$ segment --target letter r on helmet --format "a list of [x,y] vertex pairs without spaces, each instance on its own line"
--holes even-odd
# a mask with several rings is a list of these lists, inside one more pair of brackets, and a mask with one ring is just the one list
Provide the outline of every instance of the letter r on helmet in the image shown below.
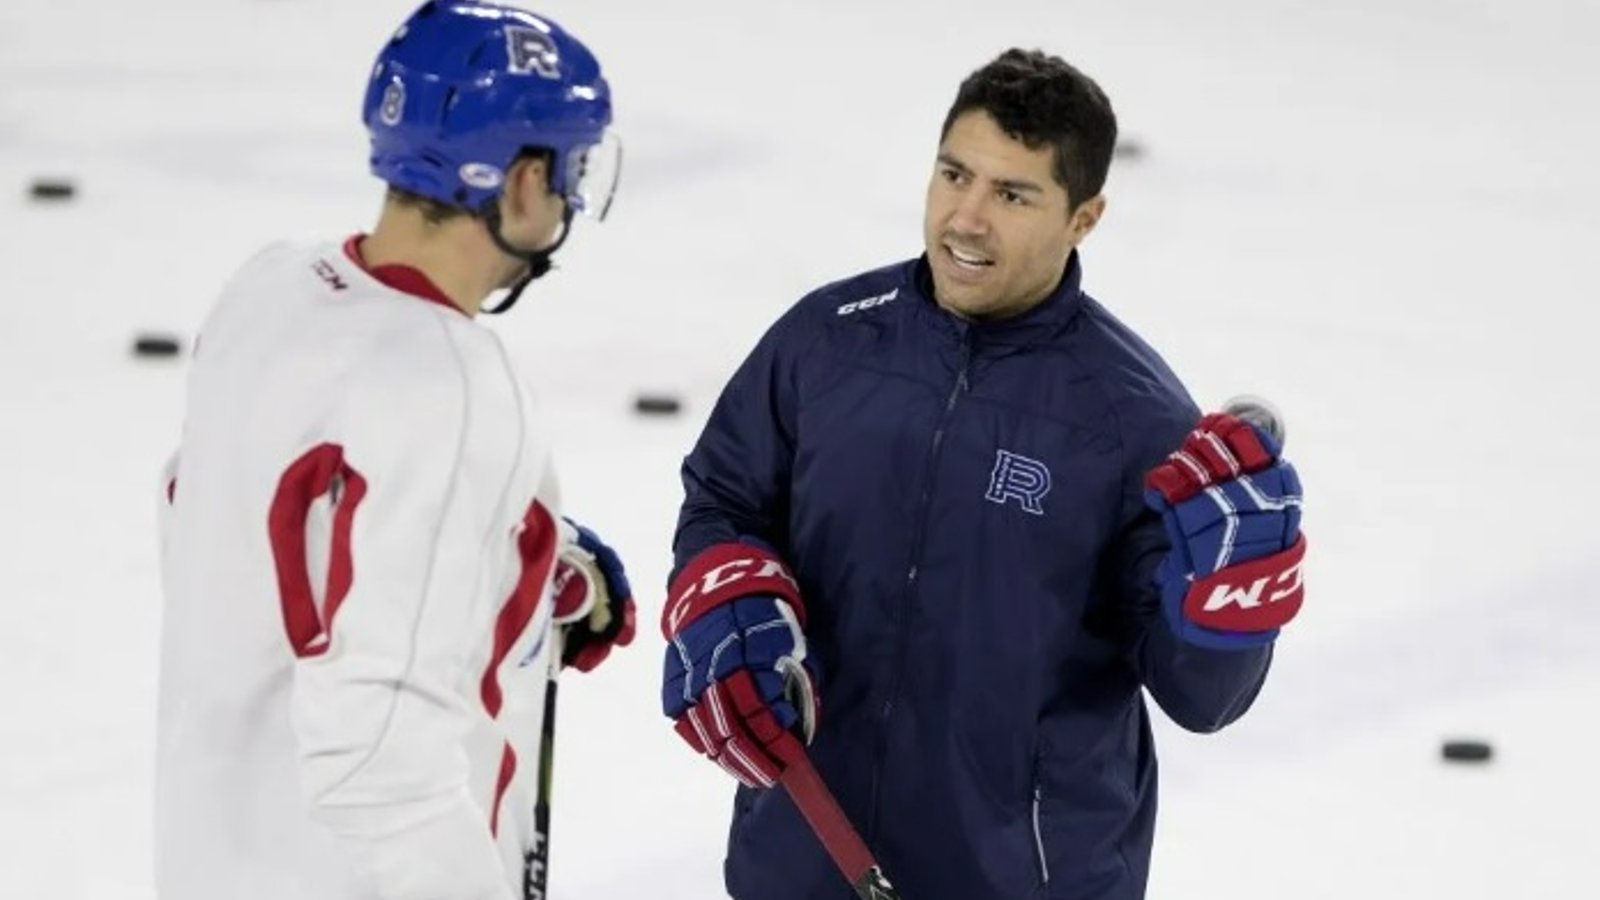
[[559,54],[550,36],[534,28],[522,27],[505,27],[510,73],[526,75],[535,74],[548,79],[560,79]]

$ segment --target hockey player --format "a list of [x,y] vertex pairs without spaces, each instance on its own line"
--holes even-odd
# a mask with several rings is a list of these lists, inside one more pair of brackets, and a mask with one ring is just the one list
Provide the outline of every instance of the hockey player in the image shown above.
[[944,123],[926,198],[923,256],[828,285],[805,297],[774,325],[731,379],[682,469],[685,494],[675,540],[676,567],[661,625],[667,638],[663,706],[686,741],[739,779],[724,874],[735,900],[844,900],[851,892],[784,791],[768,789],[806,752],[897,887],[911,900],[1134,900],[1145,893],[1156,805],[1156,766],[1143,689],[1183,728],[1210,733],[1242,716],[1263,685],[1276,636],[1300,606],[1299,482],[1270,435],[1228,415],[1203,417],[1159,355],[1082,289],[1078,247],[1100,222],[1117,125],[1107,98],[1094,82],[1057,57],[1011,49],[963,82]]
[[615,179],[610,90],[591,51],[551,20],[485,0],[450,0],[423,4],[381,49],[365,95],[372,170],[389,188],[376,229],[342,243],[274,244],[230,280],[205,322],[188,385],[186,419],[163,510],[165,604],[157,755],[156,876],[160,900],[521,900],[530,849],[544,686],[552,664],[590,670],[634,635],[634,608],[620,561],[594,534],[563,519],[550,464],[550,435],[497,337],[473,320],[492,291],[511,287],[510,301],[545,270],[577,213],[604,214]]

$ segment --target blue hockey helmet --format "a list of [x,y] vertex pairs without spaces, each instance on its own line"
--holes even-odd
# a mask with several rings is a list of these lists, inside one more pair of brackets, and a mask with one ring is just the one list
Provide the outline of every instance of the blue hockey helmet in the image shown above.
[[388,184],[417,195],[474,212],[484,211],[501,193],[509,168],[526,149],[544,149],[550,153],[551,190],[566,198],[569,210],[604,218],[620,172],[620,143],[607,131],[612,119],[610,90],[595,56],[575,37],[550,20],[517,8],[485,0],[429,0],[414,12],[379,53],[366,93],[362,115],[371,136],[371,170]]

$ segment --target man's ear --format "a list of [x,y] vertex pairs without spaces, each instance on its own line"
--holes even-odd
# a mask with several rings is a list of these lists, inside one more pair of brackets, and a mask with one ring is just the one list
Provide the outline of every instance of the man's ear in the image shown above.
[[1084,202],[1070,213],[1069,222],[1069,229],[1075,245],[1087,237],[1095,228],[1104,214],[1107,206],[1106,196],[1102,193]]
[[511,205],[508,211],[520,214],[524,212],[548,190],[549,181],[547,159],[541,154],[531,154],[516,161],[508,173],[505,195]]

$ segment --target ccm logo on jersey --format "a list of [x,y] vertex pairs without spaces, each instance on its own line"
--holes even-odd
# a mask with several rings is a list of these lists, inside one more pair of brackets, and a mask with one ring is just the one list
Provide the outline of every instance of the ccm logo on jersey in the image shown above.
[[886,304],[895,300],[898,295],[898,288],[886,293],[842,305],[836,311],[837,316],[845,316]]
[[348,289],[348,283],[344,281],[332,264],[325,260],[319,259],[312,266],[314,272],[334,290],[339,291]]

